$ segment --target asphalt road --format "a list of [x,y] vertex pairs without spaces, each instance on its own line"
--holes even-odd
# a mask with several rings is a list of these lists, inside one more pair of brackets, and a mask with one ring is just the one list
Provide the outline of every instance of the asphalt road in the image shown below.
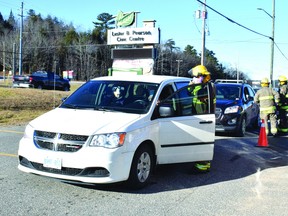
[[248,134],[245,138],[232,138],[226,135],[217,136],[214,158],[210,173],[202,174],[193,173],[190,164],[165,165],[157,168],[150,185],[142,190],[130,191],[121,184],[98,186],[79,185],[65,182],[21,172],[17,169],[18,162],[17,155],[18,143],[23,134],[24,126],[14,126],[12,127],[0,127],[0,184],[1,188],[0,215],[88,215],[139,215],[168,216],[182,215],[186,216],[197,215],[209,216],[254,215],[268,216],[273,215],[281,216],[287,215],[288,207],[288,137],[268,137],[268,147],[256,147],[258,139],[258,134],[253,132]]

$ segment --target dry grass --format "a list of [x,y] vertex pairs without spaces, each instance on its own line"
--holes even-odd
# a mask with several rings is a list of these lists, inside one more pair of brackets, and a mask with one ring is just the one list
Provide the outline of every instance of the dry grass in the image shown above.
[[0,125],[20,125],[27,124],[31,120],[44,113],[60,105],[62,98],[69,96],[79,85],[70,88],[73,89],[68,92],[49,90],[44,90],[20,88],[6,88],[0,87]]

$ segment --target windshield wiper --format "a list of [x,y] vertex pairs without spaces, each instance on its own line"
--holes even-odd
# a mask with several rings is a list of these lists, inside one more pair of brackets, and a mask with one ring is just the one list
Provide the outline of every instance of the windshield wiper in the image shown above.
[[[94,110],[98,110],[98,111],[114,111],[113,109],[111,110],[111,109],[108,109],[108,107],[107,106],[96,106],[94,107]],[[109,107],[110,108],[110,107]]]
[[63,104],[61,107],[69,108],[74,109],[94,109],[94,107],[92,106],[81,105],[71,104]]
[[123,112],[123,108],[110,106],[95,106],[94,109],[95,110],[99,111],[112,112]]
[[73,104],[62,104],[61,107],[69,108],[73,109],[77,108],[77,106]]

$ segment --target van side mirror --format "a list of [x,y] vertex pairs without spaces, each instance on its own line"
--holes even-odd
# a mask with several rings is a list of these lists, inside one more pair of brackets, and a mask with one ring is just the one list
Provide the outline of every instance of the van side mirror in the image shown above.
[[159,111],[160,117],[171,117],[175,115],[175,112],[172,106],[172,105],[165,104],[161,104],[159,107]]
[[250,101],[254,101],[254,97],[252,96],[248,96],[248,100]]

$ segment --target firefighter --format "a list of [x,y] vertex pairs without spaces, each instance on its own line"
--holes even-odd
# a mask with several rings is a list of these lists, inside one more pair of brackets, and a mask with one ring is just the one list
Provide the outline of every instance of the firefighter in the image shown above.
[[[275,136],[277,133],[277,120],[276,111],[277,111],[276,107],[279,102],[279,93],[269,87],[270,82],[269,82],[268,78],[263,78],[261,81],[261,89],[257,91],[254,98],[254,103],[255,101],[258,105],[259,103],[260,111],[260,119],[264,119],[265,125],[266,135],[270,134],[270,133]],[[270,120],[270,132],[269,129],[268,124],[268,120]]]
[[279,88],[278,92],[280,97],[280,101],[278,105],[279,114],[278,119],[279,119],[278,130],[279,133],[287,133],[288,131],[288,92],[287,81],[287,77],[283,75],[281,75],[278,80],[279,82]]
[[[197,85],[193,88],[188,88],[189,91],[190,89],[191,94],[194,95],[192,103],[192,107],[194,107],[192,110],[198,114],[204,113],[208,112],[207,103],[208,97],[207,99],[207,94],[204,93],[208,90],[204,88],[201,84],[204,84],[208,82],[209,82],[210,87],[209,88],[213,89],[214,92],[213,97],[213,102],[214,106],[213,111],[214,113],[216,101],[215,94],[215,89],[212,83],[210,82],[211,78],[210,73],[204,65],[198,65],[187,72],[191,77],[192,75],[192,79],[189,84],[190,85],[195,84]],[[194,167],[195,171],[200,172],[207,172],[209,171],[211,166],[211,162],[209,161],[198,161],[200,162],[195,162]],[[206,98],[205,97],[206,94]]]

